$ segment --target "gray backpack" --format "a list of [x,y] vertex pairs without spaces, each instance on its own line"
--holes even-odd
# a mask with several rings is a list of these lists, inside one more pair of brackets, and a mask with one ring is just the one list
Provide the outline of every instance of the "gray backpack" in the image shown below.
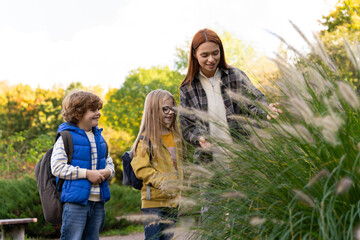
[[[58,182],[56,182],[56,178],[51,172],[51,156],[54,148],[50,148],[43,156],[36,165],[35,170],[35,175],[42,206],[42,208],[45,220],[50,223],[56,225],[62,223],[62,216],[63,206],[60,200],[61,192],[64,179],[59,178]],[[66,153],[68,157],[68,164],[71,164],[73,153],[73,143],[71,134],[68,130],[57,133],[55,141],[61,136],[63,140]]]

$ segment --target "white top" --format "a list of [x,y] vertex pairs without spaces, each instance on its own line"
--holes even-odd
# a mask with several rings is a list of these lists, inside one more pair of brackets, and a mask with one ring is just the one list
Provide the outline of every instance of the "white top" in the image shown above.
[[226,112],[224,102],[221,93],[220,82],[221,84],[221,72],[217,69],[215,73],[214,77],[208,78],[203,74],[200,69],[198,76],[202,85],[203,89],[205,90],[208,102],[208,112],[212,118],[209,120],[210,136],[228,143],[232,143],[232,139],[229,131],[229,127],[226,118]]

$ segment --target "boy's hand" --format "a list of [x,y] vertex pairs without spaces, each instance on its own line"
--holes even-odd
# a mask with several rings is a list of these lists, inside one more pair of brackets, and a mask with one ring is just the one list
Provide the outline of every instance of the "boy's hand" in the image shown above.
[[101,169],[100,171],[99,169],[100,174],[106,179],[110,177],[111,173],[109,169]]
[[86,173],[86,178],[93,184],[99,184],[105,180],[105,177],[99,172],[101,171],[95,170],[87,170]]

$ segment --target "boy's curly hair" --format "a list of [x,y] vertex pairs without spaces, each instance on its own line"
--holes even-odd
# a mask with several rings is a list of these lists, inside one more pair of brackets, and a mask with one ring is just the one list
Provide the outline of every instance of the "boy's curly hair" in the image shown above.
[[99,96],[91,92],[85,91],[76,90],[71,92],[64,98],[62,105],[62,115],[65,121],[70,121],[76,123],[78,123],[82,118],[88,109],[89,110],[98,110],[102,109],[103,105],[103,103]]

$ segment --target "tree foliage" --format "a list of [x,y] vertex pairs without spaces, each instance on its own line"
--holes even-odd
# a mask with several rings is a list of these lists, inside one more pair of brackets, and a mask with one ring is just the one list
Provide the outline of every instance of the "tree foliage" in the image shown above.
[[338,31],[347,31],[353,33],[357,33],[360,29],[360,16],[359,18],[360,10],[360,0],[340,0],[337,4],[335,9],[328,15],[323,17],[323,25],[327,28],[322,32],[328,32],[330,33]]
[[14,86],[6,86],[0,95],[0,165],[0,178],[15,178],[24,174],[29,174],[33,172],[34,166],[43,152],[50,148],[53,143],[57,127],[62,121],[61,114],[61,102],[64,95],[64,89],[56,88],[50,90],[46,90],[38,88],[34,90],[28,85],[19,84]]
[[2,132],[2,136],[7,137],[17,132],[28,130],[31,138],[48,131],[54,132],[62,120],[60,115],[61,109],[61,102],[65,92],[61,89],[45,90],[39,88],[34,90],[29,86],[20,84],[11,88],[1,95],[0,112],[0,128]]
[[168,67],[153,67],[149,69],[140,68],[131,72],[120,89],[112,89],[106,94],[107,103],[103,110],[104,115],[106,119],[107,124],[116,130],[122,130],[127,132],[133,136],[136,136],[140,125],[146,95],[151,91],[157,89],[165,89],[174,95],[175,99],[179,98],[178,88],[183,78],[181,74],[175,71],[171,71]]
[[[360,40],[360,19],[359,15],[360,7],[360,0],[339,0],[334,10],[322,18],[322,24],[325,29],[320,32],[319,36],[326,52],[334,63],[333,65],[336,66],[336,74],[340,75],[341,78],[350,83],[358,89],[360,85],[358,81],[359,77],[359,72],[351,61],[351,57],[348,56],[348,49],[343,46],[356,43],[355,42]],[[311,60],[313,61],[317,59],[319,63],[321,62],[316,52],[312,52],[310,55]]]

